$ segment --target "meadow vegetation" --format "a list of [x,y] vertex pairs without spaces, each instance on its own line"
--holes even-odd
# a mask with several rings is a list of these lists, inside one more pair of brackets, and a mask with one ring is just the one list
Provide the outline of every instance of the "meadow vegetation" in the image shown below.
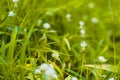
[[0,3],[0,80],[120,80],[120,49],[120,26],[119,22],[120,22],[119,0],[1,0]]

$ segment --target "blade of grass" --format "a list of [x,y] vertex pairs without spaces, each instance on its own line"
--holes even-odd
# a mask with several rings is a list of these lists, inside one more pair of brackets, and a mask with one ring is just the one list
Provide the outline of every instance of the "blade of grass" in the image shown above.
[[83,65],[83,66],[92,68],[105,70],[107,71],[116,72],[114,70],[114,66],[113,65],[105,64],[101,65],[103,66],[99,65],[89,64],[85,65]]
[[11,39],[9,45],[9,49],[7,55],[7,60],[10,62],[12,62],[14,54],[15,47],[16,45],[16,40],[17,32],[17,28],[16,26],[13,30],[12,34],[11,35]]
[[[34,25],[33,25],[31,29],[29,31],[26,37],[24,42],[21,44],[23,44],[20,51],[21,55],[20,56],[20,66],[21,64],[24,68],[25,63],[25,59],[26,49],[28,45],[30,37],[33,31]],[[21,69],[20,80],[25,80],[24,77],[25,72],[24,69]]]

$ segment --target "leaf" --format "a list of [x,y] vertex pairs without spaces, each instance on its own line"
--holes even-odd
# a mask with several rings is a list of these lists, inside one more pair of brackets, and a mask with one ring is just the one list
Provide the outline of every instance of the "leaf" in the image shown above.
[[[113,65],[108,64],[104,64],[100,65],[101,64],[98,65],[92,64],[88,64],[83,66],[93,68],[100,69],[113,72],[117,72],[117,70],[115,70],[115,66]],[[118,69],[118,68],[117,67],[117,69]]]
[[64,40],[67,46],[69,51],[71,50],[71,48],[69,42],[67,38],[64,39]]
[[9,44],[9,48],[7,57],[10,62],[13,60],[14,52],[15,47],[16,45],[16,41],[17,31],[17,27],[15,27],[12,32],[11,37],[11,39]]

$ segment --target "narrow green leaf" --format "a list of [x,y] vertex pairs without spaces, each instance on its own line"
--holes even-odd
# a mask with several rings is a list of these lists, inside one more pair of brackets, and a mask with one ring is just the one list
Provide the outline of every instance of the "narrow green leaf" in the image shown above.
[[14,27],[14,28],[11,35],[11,39],[9,45],[9,49],[7,55],[7,59],[11,62],[13,60],[14,52],[15,47],[16,43],[17,30],[17,27]]
[[108,71],[115,72],[114,67],[114,65],[104,64],[100,65],[88,64],[83,66],[93,68],[100,69]]

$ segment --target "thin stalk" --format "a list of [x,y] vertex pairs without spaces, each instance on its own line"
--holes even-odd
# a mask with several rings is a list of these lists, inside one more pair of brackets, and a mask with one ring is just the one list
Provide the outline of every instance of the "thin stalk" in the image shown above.
[[116,74],[117,70],[116,72],[117,68],[116,62],[116,58],[117,54],[116,56],[115,46],[114,39],[113,37],[113,42],[114,54],[114,72],[115,72],[114,76],[116,77]]
[[84,53],[82,53],[82,63],[81,68],[80,79],[82,78],[83,67],[84,61]]
[[100,80],[102,80],[102,61],[100,64]]
[[113,13],[112,9],[111,2],[112,1],[108,0],[108,5],[110,10],[110,14],[113,21],[114,20]]

